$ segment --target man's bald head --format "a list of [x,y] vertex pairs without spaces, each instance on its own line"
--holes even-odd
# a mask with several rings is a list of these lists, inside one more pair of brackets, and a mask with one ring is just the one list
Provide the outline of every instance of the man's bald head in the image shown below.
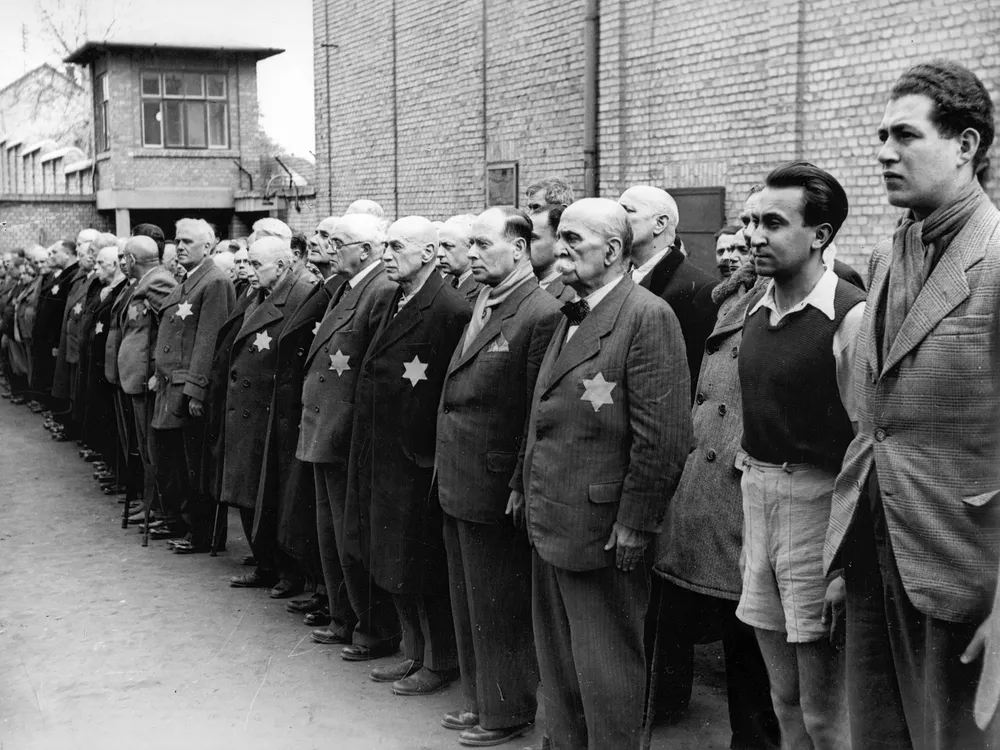
[[433,269],[433,265],[438,246],[438,234],[431,221],[421,216],[407,216],[393,223],[388,230],[388,246],[385,255],[385,265],[388,278],[404,286],[421,283]]
[[390,225],[389,230],[390,236],[402,237],[409,241],[424,245],[438,245],[438,233],[432,222],[423,216],[408,216],[402,218]]
[[381,258],[385,247],[386,237],[382,229],[383,221],[377,217],[369,214],[348,214],[337,220],[333,227],[330,240],[330,252],[333,257],[337,273],[351,278],[360,271]]
[[660,251],[670,247],[674,242],[679,221],[679,212],[676,202],[667,192],[654,186],[642,185],[631,187],[623,193],[618,202],[626,211],[632,229],[636,254],[635,263],[640,264]]
[[25,256],[35,263],[36,265],[40,265],[46,262],[49,254],[47,249],[39,245],[32,245],[25,249]]
[[103,248],[98,252],[96,257],[98,277],[103,284],[111,284],[120,271],[119,258],[119,253],[117,245]]
[[292,265],[293,259],[289,239],[273,236],[266,236],[258,239],[250,245],[248,252],[250,265],[256,275],[258,283],[264,289],[272,290]]
[[252,227],[252,236],[256,239],[260,239],[266,237],[276,237],[290,240],[292,236],[292,230],[285,222],[271,217],[265,217],[255,222]]
[[76,241],[77,245],[87,242],[93,242],[100,233],[96,229],[90,228],[84,228],[78,233]]
[[630,253],[632,242],[632,235],[628,215],[623,207],[611,200],[600,198],[587,198],[575,202],[566,208],[561,217],[558,231],[559,241],[556,252],[556,267],[562,275],[564,283],[572,287],[581,296],[587,296],[624,273],[626,260]]
[[150,236],[134,236],[129,239],[124,251],[129,265],[130,275],[134,276],[136,271],[144,272],[158,263],[159,259],[158,243]]
[[213,263],[231,279],[234,277],[235,265],[233,254],[229,252],[222,252],[214,254],[210,257]]
[[380,219],[385,219],[385,214],[384,210],[380,204],[372,200],[366,199],[360,199],[353,202],[346,210],[344,214],[366,214],[374,216]]

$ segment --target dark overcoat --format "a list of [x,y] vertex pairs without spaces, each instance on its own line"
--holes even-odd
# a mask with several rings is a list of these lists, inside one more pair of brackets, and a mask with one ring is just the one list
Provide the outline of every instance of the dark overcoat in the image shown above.
[[62,321],[53,381],[53,396],[57,398],[73,398],[76,386],[76,374],[73,365],[79,364],[79,336],[82,314],[91,289],[100,284],[95,273],[86,273],[81,268],[78,276],[72,283],[68,292]]
[[52,352],[58,351],[67,297],[80,268],[74,263],[53,273],[42,285],[37,307],[35,328],[32,343],[35,361],[32,388],[37,391],[45,391],[51,388],[53,384],[57,355]]
[[402,290],[396,292],[362,362],[355,400],[354,426],[348,473],[348,492],[345,510],[345,554],[359,560],[371,573],[375,582],[389,593],[421,594],[424,571],[446,564],[442,536],[443,519],[437,497],[430,492],[434,460],[437,409],[448,364],[471,314],[467,300],[434,273],[400,312],[396,313]]

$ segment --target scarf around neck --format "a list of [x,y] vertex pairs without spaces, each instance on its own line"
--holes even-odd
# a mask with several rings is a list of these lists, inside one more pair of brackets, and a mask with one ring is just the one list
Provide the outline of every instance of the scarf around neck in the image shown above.
[[463,355],[491,318],[493,310],[500,305],[522,284],[534,277],[533,269],[530,263],[525,260],[520,263],[502,282],[495,287],[490,287],[486,285],[480,290],[473,308],[472,317],[468,325],[462,351]]
[[973,180],[959,195],[954,202],[936,209],[922,221],[917,221],[911,210],[903,217],[894,233],[892,255],[888,279],[888,289],[882,340],[883,359],[887,357],[905,319],[929,276],[953,240],[973,215],[988,198],[977,180]]

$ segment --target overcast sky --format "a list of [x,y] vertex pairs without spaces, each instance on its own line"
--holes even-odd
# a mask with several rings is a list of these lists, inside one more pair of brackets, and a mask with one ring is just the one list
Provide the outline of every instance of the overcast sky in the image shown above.
[[[258,63],[258,88],[263,127],[276,140],[296,155],[311,156],[314,149],[313,75],[312,62],[312,0],[5,0],[0,36],[0,87],[7,84],[43,62],[57,63],[62,56],[53,35],[47,32],[43,9],[48,11],[70,45],[85,38],[101,40],[110,26],[108,38],[166,44],[198,43],[219,46],[230,44],[286,49],[284,53]],[[78,20],[83,7],[87,32],[83,32]]]

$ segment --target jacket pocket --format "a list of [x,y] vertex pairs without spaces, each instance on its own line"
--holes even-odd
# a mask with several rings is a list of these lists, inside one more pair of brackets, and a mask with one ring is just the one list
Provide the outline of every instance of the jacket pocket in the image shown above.
[[972,496],[968,496],[962,497],[962,501],[967,504],[976,507],[980,507],[988,503],[1000,493],[1000,490],[991,490],[991,491]]
[[941,319],[932,331],[932,335],[957,335],[961,334],[968,335],[991,332],[993,327],[993,316],[986,314],[974,314]]
[[623,488],[623,481],[617,482],[590,484],[588,490],[588,495],[590,502],[597,504],[604,504],[615,503],[620,501]]
[[185,385],[188,381],[189,370],[175,370],[171,372],[170,381],[172,385]]
[[486,455],[486,460],[487,468],[490,472],[499,473],[509,473],[513,471],[517,463],[517,454],[497,451],[489,451]]

